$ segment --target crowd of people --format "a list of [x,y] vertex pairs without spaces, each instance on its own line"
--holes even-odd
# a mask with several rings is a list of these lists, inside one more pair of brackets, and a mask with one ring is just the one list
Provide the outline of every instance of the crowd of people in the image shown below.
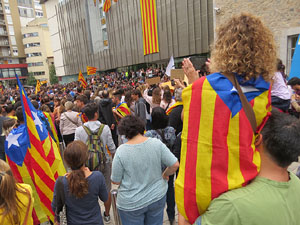
[[[128,73],[110,73],[103,76],[94,76],[88,79],[88,87],[84,90],[78,82],[48,86],[42,86],[40,92],[36,94],[30,87],[25,90],[35,108],[48,114],[47,121],[56,128],[55,134],[49,129],[61,145],[63,158],[69,170],[67,174],[56,181],[51,208],[59,220],[59,213],[66,207],[66,219],[68,224],[101,224],[110,222],[111,197],[110,192],[113,184],[118,185],[117,208],[123,225],[162,225],[165,204],[170,225],[175,224],[175,211],[176,204],[179,212],[178,221],[180,225],[197,223],[202,225],[219,224],[286,224],[295,225],[299,223],[300,197],[299,192],[300,180],[286,169],[300,157],[300,124],[299,120],[300,106],[300,78],[294,78],[287,81],[284,64],[276,56],[276,48],[272,34],[258,18],[248,14],[241,14],[232,18],[219,28],[211,57],[203,67],[203,71],[197,71],[187,57],[182,63],[182,67],[188,79],[188,84],[178,79],[174,79],[174,85],[166,84],[170,79],[163,70],[150,68]],[[0,224],[33,224],[31,215],[33,206],[32,191],[29,185],[16,183],[9,167],[5,162],[5,140],[11,131],[24,121],[21,101],[19,91],[6,88],[0,98],[0,209]],[[149,85],[144,78],[157,76],[161,78],[161,83]],[[100,211],[98,199],[104,202],[104,213]]]

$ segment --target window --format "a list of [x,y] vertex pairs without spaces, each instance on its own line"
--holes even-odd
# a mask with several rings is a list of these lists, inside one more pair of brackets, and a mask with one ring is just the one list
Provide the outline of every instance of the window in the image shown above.
[[32,7],[32,0],[18,0],[18,6],[31,7]]
[[23,38],[34,37],[35,37],[39,36],[38,32],[33,32],[35,33],[31,33],[23,34]]
[[31,57],[42,56],[42,53],[41,52],[38,52],[34,53],[30,53],[26,54],[26,57],[29,57],[27,58]]
[[9,30],[9,34],[12,35],[16,34],[14,32],[14,27],[10,25],[8,26]]
[[42,72],[33,72],[33,75],[36,76],[45,75],[45,71],[40,71]]
[[26,8],[18,7],[19,13],[21,17],[33,18],[34,17],[34,13],[32,8],[28,9],[30,8]]
[[13,24],[12,18],[11,15],[6,15],[7,23],[9,24]]
[[295,34],[297,35],[288,36],[288,41],[287,62],[286,73],[289,74],[290,72],[291,65],[292,59],[294,54],[297,41],[298,37],[299,34]]
[[5,3],[9,3],[9,0],[4,0]]
[[43,66],[43,62],[37,62],[33,63],[28,63],[28,67],[42,66]]
[[36,17],[43,17],[43,12],[40,12],[36,11]]
[[40,24],[41,27],[48,27],[48,24]]
[[8,4],[5,4],[4,9],[5,7],[5,11],[6,13],[10,13],[10,8]]
[[16,40],[15,36],[10,36],[11,43],[12,45],[16,45]]
[[42,6],[38,3],[40,2],[35,2],[34,1],[35,9],[41,9],[42,11]]
[[8,69],[2,69],[3,78],[8,78],[9,76]]
[[24,48],[35,47],[39,47],[40,45],[40,43],[28,43],[30,44],[26,44],[25,43]]
[[22,75],[21,70],[20,68],[15,68],[15,73],[20,77]]
[[18,49],[15,47],[13,47],[13,56],[18,56]]

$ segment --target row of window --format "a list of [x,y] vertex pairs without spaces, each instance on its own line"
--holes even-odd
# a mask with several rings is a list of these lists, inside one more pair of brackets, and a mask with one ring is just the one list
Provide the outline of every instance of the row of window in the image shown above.
[[27,73],[27,68],[11,68],[7,69],[0,69],[0,78],[14,78],[16,74],[19,76],[25,76],[28,72]]
[[34,37],[35,37],[39,36],[38,32],[35,32],[31,33],[23,34],[23,38]]
[[45,71],[40,71],[42,72],[33,72],[33,75],[36,76],[45,75]]
[[26,54],[26,57],[31,57],[42,56],[42,53],[41,52],[38,52],[34,53],[30,53]]
[[38,42],[36,43],[29,43],[24,45],[24,48],[35,47],[39,47],[40,45],[40,43]]
[[37,62],[33,63],[28,63],[28,67],[42,66],[43,66],[43,62]]

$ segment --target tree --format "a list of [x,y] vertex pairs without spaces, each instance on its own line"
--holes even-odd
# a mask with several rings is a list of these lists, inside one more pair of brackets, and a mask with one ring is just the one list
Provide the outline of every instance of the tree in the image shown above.
[[37,81],[35,77],[34,77],[32,72],[27,73],[29,74],[28,78],[26,84],[27,82],[27,85],[31,86],[35,86]]
[[52,84],[56,84],[60,81],[58,81],[58,77],[56,76],[56,72],[55,67],[53,64],[49,66],[50,83]]

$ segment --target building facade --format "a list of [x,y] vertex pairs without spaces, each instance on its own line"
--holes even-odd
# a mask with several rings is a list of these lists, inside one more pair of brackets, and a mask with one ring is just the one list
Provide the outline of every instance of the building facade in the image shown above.
[[241,12],[248,12],[252,14],[260,17],[266,25],[270,28],[274,35],[277,44],[278,50],[278,56],[283,62],[286,66],[286,73],[289,74],[291,63],[292,58],[296,44],[297,38],[300,33],[300,1],[298,0],[252,0],[214,0],[215,18],[215,26],[217,27],[223,22],[230,18],[232,15],[237,14]]
[[[23,77],[27,76],[27,64],[26,67],[26,72],[24,66],[26,59],[22,38],[21,27],[25,27],[28,22],[41,17],[46,16],[45,11],[45,7],[39,4],[39,1],[35,0],[0,0],[0,64],[10,64],[10,66],[3,66],[11,72],[13,68],[17,71],[22,68]],[[6,84],[16,83],[10,81],[15,79],[12,77],[8,77],[6,72],[2,73],[1,71],[0,76],[0,81],[7,80]]]
[[[172,0],[168,1],[156,0],[157,10],[158,40],[160,52],[148,55],[144,55],[143,46],[143,37],[140,6],[140,0],[123,0],[116,3],[112,2],[112,6],[108,13],[104,17],[102,9],[103,5],[103,1],[99,4],[98,0],[94,6],[94,1],[68,0],[42,0],[46,7],[52,40],[56,42],[52,45],[58,45],[56,41],[60,40],[58,60],[54,48],[54,58],[56,68],[58,76],[73,75],[78,74],[78,70],[86,71],[86,66],[93,66],[102,71],[144,63],[163,62],[167,63],[171,56],[177,57],[181,57],[198,54],[207,54],[209,51],[209,46],[213,40],[213,5],[211,0]],[[58,69],[57,61],[61,62]],[[63,77],[64,82],[70,81]],[[53,18],[55,18],[57,24],[55,24]]]
[[53,53],[52,49],[47,21],[47,18],[38,18],[28,23],[26,27],[22,27],[23,42],[25,50],[26,62],[28,66],[28,72],[33,74],[36,79],[43,80],[49,80],[49,67],[53,62]]

